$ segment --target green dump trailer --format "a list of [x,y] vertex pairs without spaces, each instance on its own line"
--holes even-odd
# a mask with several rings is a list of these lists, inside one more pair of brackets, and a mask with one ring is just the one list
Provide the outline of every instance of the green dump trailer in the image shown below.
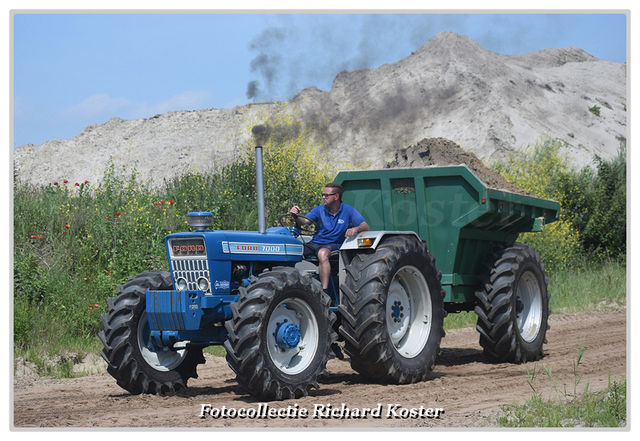
[[[355,370],[374,379],[403,383],[417,381],[418,365],[433,364],[434,353],[439,352],[440,338],[444,335],[439,316],[460,311],[475,311],[478,317],[477,328],[485,355],[492,361],[523,362],[540,358],[546,338],[549,296],[544,266],[533,247],[515,242],[520,233],[543,231],[546,224],[559,219],[560,206],[558,202],[487,186],[467,165],[419,168],[340,172],[334,180],[344,187],[343,202],[356,208],[370,225],[370,232],[359,234],[357,241],[346,241],[342,248],[340,313],[342,321],[340,331]],[[413,317],[407,324],[401,321],[399,305]],[[415,344],[405,343],[416,332]],[[386,340],[394,342],[393,349],[387,348]],[[372,248],[369,254],[362,252],[367,245]],[[432,281],[430,273],[436,273],[437,283]],[[426,263],[422,262],[421,254],[427,254]],[[380,267],[380,260],[387,262],[385,268]],[[404,254],[411,256],[398,263]],[[430,291],[428,297],[419,292]],[[423,279],[417,284],[409,281]]]
[[558,220],[560,209],[558,202],[487,187],[466,165],[453,166],[438,166],[423,168],[340,172],[336,179],[344,188],[343,202],[353,206],[364,216],[371,230],[413,231],[426,243],[429,250],[435,257],[437,268],[443,273],[441,282],[446,293],[445,302],[448,311],[473,310],[476,303],[475,292],[478,287],[480,270],[489,256],[489,251],[495,244],[514,243],[520,233],[543,231],[545,224]]

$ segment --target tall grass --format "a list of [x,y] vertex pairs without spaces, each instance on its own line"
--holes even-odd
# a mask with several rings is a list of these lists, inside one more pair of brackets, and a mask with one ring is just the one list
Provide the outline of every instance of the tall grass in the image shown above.
[[536,393],[522,404],[515,403],[501,407],[502,414],[497,419],[497,423],[502,427],[549,427],[553,428],[566,427],[591,427],[608,428],[627,427],[627,381],[612,380],[606,389],[597,391],[588,391],[570,399],[559,396],[550,399],[546,399]]
[[[585,378],[580,366],[585,353],[584,345],[582,345],[573,364],[571,384],[567,385],[564,381],[560,382],[561,374],[554,373],[552,365],[546,366],[543,362],[540,366],[535,364],[531,367],[525,363],[525,369],[527,373],[527,382],[534,394],[523,404],[514,403],[509,405],[501,406],[502,415],[497,418],[497,423],[503,427],[625,427],[627,418],[626,406],[626,380],[617,380],[609,378],[608,388],[598,391],[589,390],[589,380]],[[538,390],[537,382],[540,376],[545,376],[550,382],[556,394],[553,398],[544,398]]]

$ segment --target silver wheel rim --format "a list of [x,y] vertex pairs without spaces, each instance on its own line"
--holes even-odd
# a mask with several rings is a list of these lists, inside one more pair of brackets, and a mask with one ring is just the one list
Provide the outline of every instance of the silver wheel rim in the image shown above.
[[[313,311],[307,302],[298,298],[288,298],[277,305],[270,317],[267,327],[267,340],[269,356],[276,367],[281,371],[289,375],[295,375],[302,372],[311,365],[319,346],[319,326]],[[283,323],[294,324],[299,328],[300,338],[296,346],[292,348],[279,345],[276,339],[276,332]]]
[[417,356],[424,348],[428,340],[433,319],[431,297],[427,283],[421,272],[413,266],[408,265],[401,268],[394,276],[388,290],[386,312],[386,320],[389,337],[396,350],[405,358],[412,358]]
[[138,324],[138,346],[141,354],[149,366],[158,371],[163,372],[167,372],[177,368],[187,355],[187,350],[183,349],[175,351],[170,350],[157,352],[151,350],[145,345],[149,342],[150,329],[146,313],[143,313]]
[[516,320],[519,332],[523,340],[527,342],[533,342],[539,333],[542,321],[542,292],[538,280],[533,272],[527,270],[520,278],[516,292],[516,308],[522,307],[522,311],[516,311]]

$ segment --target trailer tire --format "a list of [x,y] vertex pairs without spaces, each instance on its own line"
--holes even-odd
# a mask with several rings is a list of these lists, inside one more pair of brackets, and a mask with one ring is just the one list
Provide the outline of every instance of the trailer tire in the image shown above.
[[117,380],[117,384],[134,395],[143,393],[154,394],[172,393],[186,388],[188,379],[197,378],[196,365],[205,362],[201,348],[182,349],[178,351],[152,352],[146,345],[149,330],[146,313],[146,290],[173,290],[170,273],[159,271],[140,273],[123,285],[118,285],[116,297],[107,299],[109,311],[100,315],[105,329],[97,335],[103,345],[102,356],[107,363],[107,371]]
[[330,308],[330,298],[323,291],[319,282],[309,275],[289,267],[277,267],[254,278],[248,288],[240,288],[240,298],[230,306],[234,317],[225,323],[229,336],[224,345],[227,352],[226,359],[231,369],[235,372],[238,383],[252,395],[261,400],[283,400],[307,396],[311,388],[319,389],[318,379],[328,374],[326,367],[331,345],[337,336],[331,327],[337,318]]
[[476,293],[478,304],[474,310],[478,317],[476,328],[480,334],[479,341],[487,358],[494,362],[512,362],[516,363],[539,360],[543,355],[543,346],[546,342],[546,332],[549,328],[548,321],[550,295],[548,291],[548,278],[545,274],[544,264],[533,247],[518,243],[497,246],[490,254],[480,275],[481,287]]
[[347,267],[345,282],[341,287],[341,303],[338,309],[342,317],[340,332],[345,342],[345,351],[350,355],[352,368],[366,378],[380,383],[407,384],[424,381],[433,369],[436,358],[440,351],[440,341],[444,337],[443,320],[446,315],[443,302],[445,293],[441,285],[441,272],[436,269],[434,256],[428,252],[424,243],[416,239],[403,236],[393,236],[383,240],[373,254],[356,254]]

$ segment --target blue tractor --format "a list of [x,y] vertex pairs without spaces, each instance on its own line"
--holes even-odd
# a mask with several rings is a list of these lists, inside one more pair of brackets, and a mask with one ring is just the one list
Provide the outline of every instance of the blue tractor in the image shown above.
[[[251,394],[263,400],[278,400],[306,396],[310,388],[319,388],[318,379],[327,373],[326,364],[337,336],[335,328],[337,298],[326,295],[313,271],[294,268],[303,260],[304,236],[312,235],[318,227],[313,223],[299,226],[295,215],[284,215],[281,219],[282,226],[265,229],[262,169],[262,148],[259,144],[256,148],[259,232],[209,230],[213,220],[211,212],[188,213],[188,223],[195,231],[168,235],[165,240],[170,272],[152,271],[133,276],[123,285],[118,285],[116,297],[108,299],[108,312],[101,315],[104,328],[98,335],[104,347],[101,354],[108,364],[108,371],[121,387],[134,394],[175,392],[186,387],[189,377],[197,378],[196,366],[205,362],[202,349],[210,345],[224,345],[229,365],[236,373],[238,382]],[[254,133],[258,139],[264,126],[256,126]]]
[[189,377],[197,377],[196,366],[204,361],[201,349],[210,345],[225,345],[227,359],[242,386],[261,399],[267,400],[292,398],[305,395],[310,387],[318,387],[317,379],[324,374],[332,343],[337,337],[333,327],[336,317],[330,306],[332,301],[323,291],[320,284],[309,272],[297,270],[294,265],[302,260],[302,245],[294,228],[278,227],[259,232],[219,231],[205,229],[211,222],[211,213],[190,213],[188,223],[196,228],[195,232],[172,234],[165,238],[171,271],[142,273],[117,288],[117,297],[108,299],[109,311],[102,316],[105,328],[99,335],[104,347],[102,355],[108,363],[108,369],[122,387],[132,393],[165,393],[185,388]]

